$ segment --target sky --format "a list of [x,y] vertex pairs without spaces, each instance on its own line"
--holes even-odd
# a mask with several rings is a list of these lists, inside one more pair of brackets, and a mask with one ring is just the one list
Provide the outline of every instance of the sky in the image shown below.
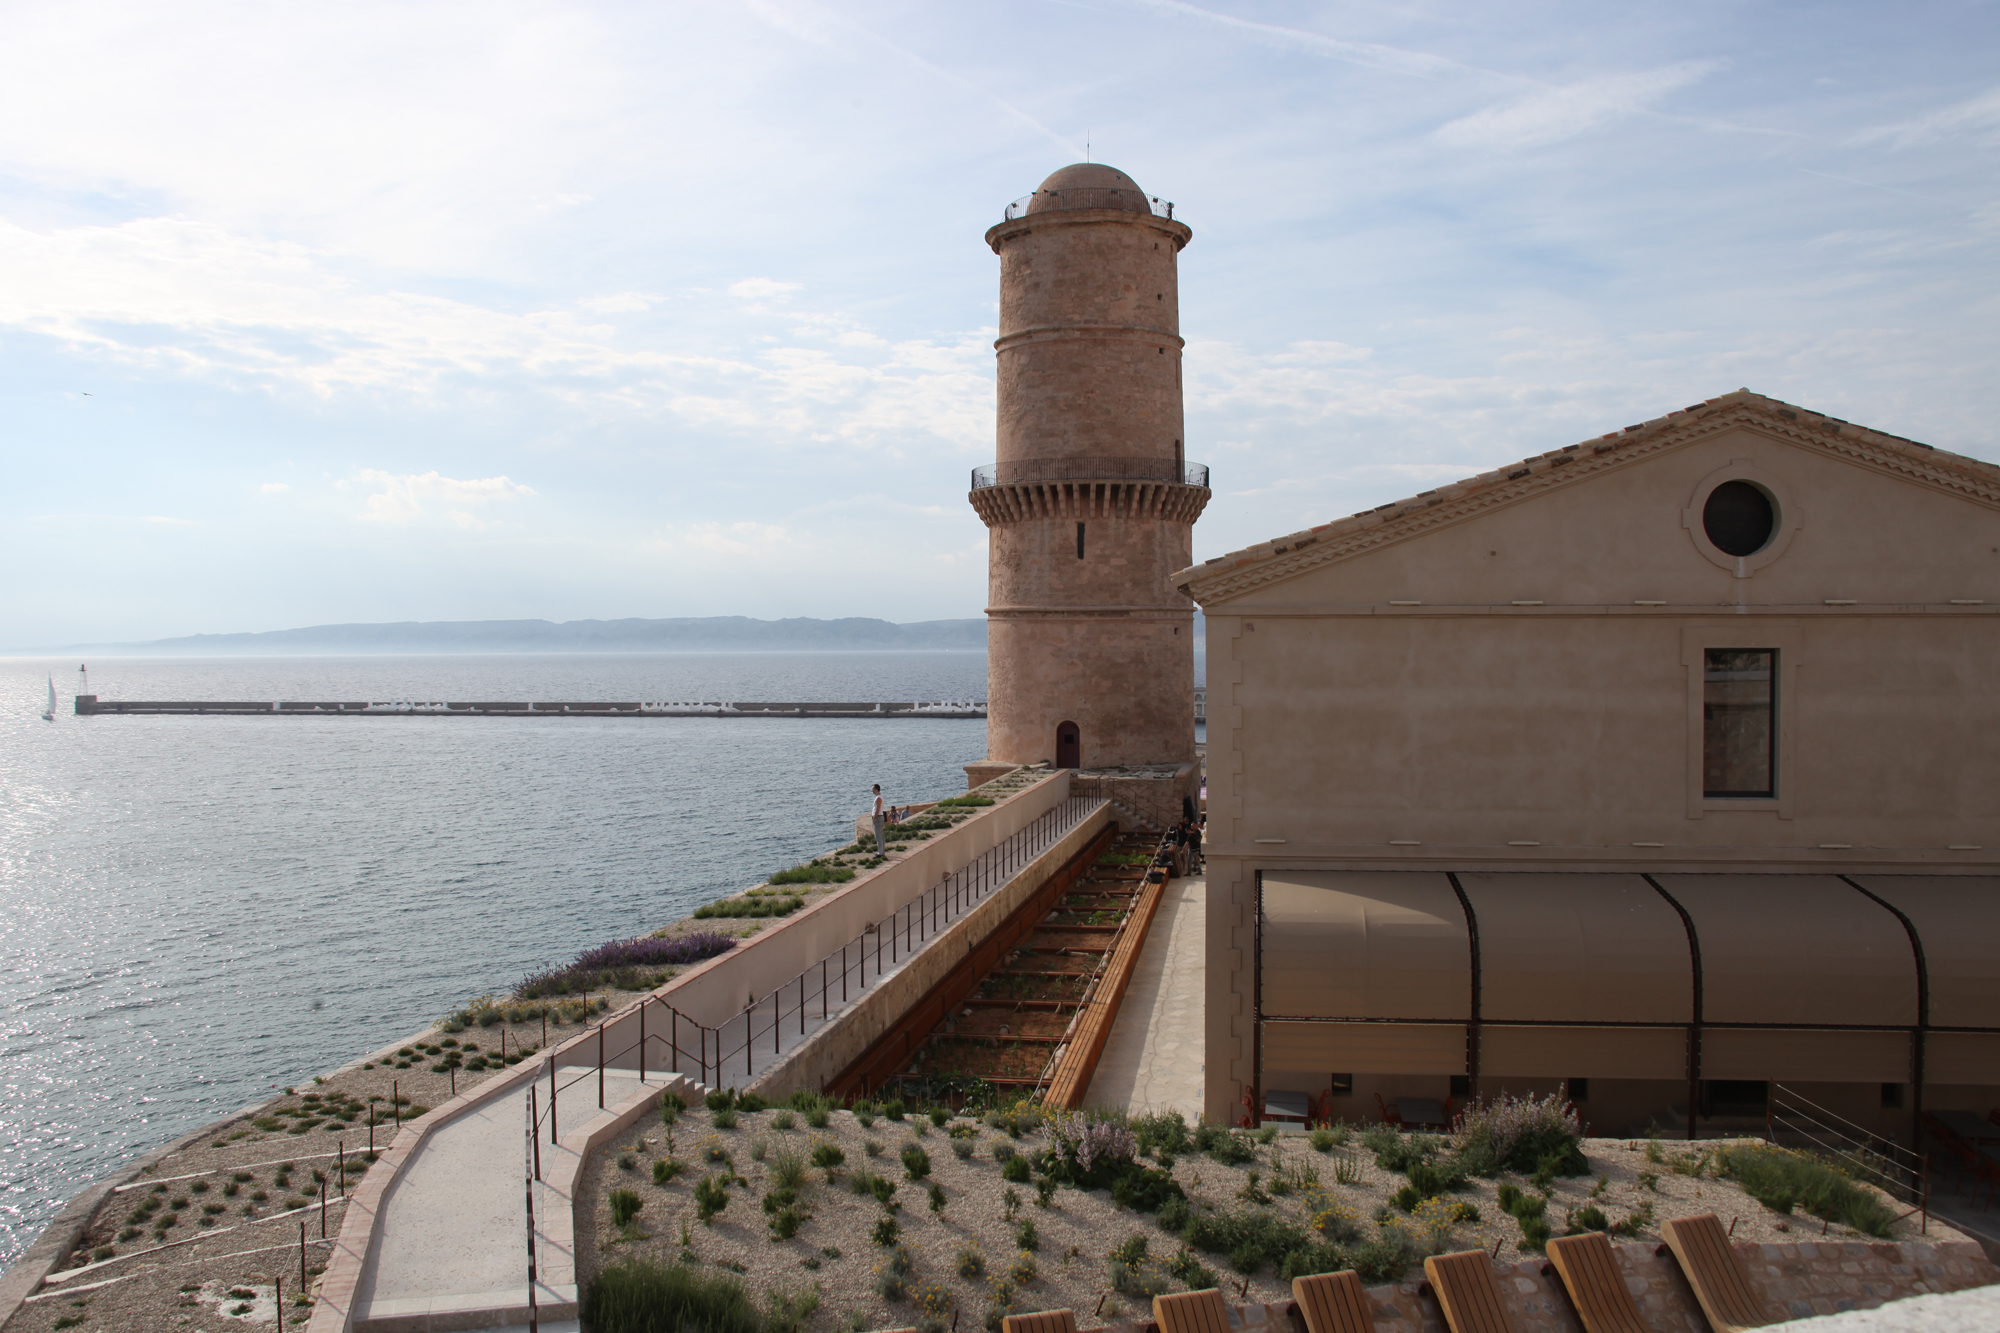
[[1184,0],[742,0],[728,4],[402,0],[324,5],[11,1],[0,12],[0,485],[0,648],[363,621],[726,615],[974,617],[985,607],[985,531],[965,500],[968,470],[992,458],[997,266],[982,233],[1053,170],[1086,157],[1125,169],[1194,229],[1180,263],[1189,459],[1211,464],[1215,496],[1194,534],[1198,560],[1745,387],[1943,448],[2000,460],[2000,4],[1825,3]]

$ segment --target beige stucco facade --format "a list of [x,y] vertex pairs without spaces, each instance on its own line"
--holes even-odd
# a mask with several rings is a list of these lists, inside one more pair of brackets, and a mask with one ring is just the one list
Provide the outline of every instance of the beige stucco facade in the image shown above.
[[1057,172],[985,237],[1001,261],[996,464],[977,475],[969,500],[990,529],[988,759],[995,763],[1053,762],[1088,767],[1185,763],[1194,757],[1192,604],[1169,577],[1191,560],[1191,529],[1209,495],[1204,471],[1192,485],[1184,448],[1176,260],[1192,233],[1120,171],[1081,163]]
[[[1867,1086],[1911,1081],[1918,1030],[1929,1033],[1937,1104],[2000,1082],[2000,998],[1946,1021],[1917,1013],[1916,876],[2000,877],[2000,469],[1739,392],[1591,441],[1180,572],[1208,616],[1208,1114],[1234,1120],[1250,1084],[1288,1064],[1376,1075],[1355,1091],[1444,1093],[1446,1075],[1484,1092],[1578,1077],[1621,1079],[1622,1117],[1701,1096],[1685,1076]],[[1408,996],[1357,1019],[1437,1019],[1432,1028],[1271,1026],[1258,986],[1260,875],[1311,904],[1355,899],[1353,872],[1389,873],[1356,899],[1435,921],[1437,966],[1487,950],[1485,985],[1435,978],[1429,1009]],[[1539,1007],[1497,999],[1537,966],[1490,952],[1505,933],[1576,932],[1587,907],[1622,893],[1647,917],[1644,947],[1664,956],[1669,994],[1733,949],[1767,960],[1773,995],[1692,1017],[1663,1002],[1638,1019],[1614,1019],[1626,974],[1594,975],[1584,953],[1557,964]],[[1774,652],[1774,780],[1768,796],[1706,795],[1704,701],[1722,649]],[[1713,491],[1744,481],[1770,502],[1770,538],[1748,556],[1731,556],[1710,540],[1703,516]],[[1266,996],[1293,1009],[1317,987],[1334,1009],[1331,954],[1296,950],[1262,973]],[[1857,1017],[1801,981],[1815,969],[1850,980],[1864,955],[1900,989]],[[1983,880],[1923,934],[2000,939],[2000,879]],[[1785,954],[1800,921],[1857,913],[1852,945]],[[1576,1024],[1570,1042],[1480,1023]],[[1544,891],[1577,906],[1521,909]],[[1774,993],[1788,984],[1807,1001],[1786,1007]]]

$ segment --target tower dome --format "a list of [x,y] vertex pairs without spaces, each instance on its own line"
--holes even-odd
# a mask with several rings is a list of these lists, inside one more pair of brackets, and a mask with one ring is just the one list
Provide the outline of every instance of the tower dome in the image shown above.
[[1149,214],[1153,211],[1148,197],[1128,174],[1104,164],[1078,163],[1062,168],[1050,175],[1029,198],[1026,212],[1030,214],[1062,209],[1116,209]]

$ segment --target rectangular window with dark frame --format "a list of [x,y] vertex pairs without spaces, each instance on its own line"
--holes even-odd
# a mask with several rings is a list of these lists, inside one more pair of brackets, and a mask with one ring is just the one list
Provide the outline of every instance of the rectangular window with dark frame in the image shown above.
[[1708,798],[1770,798],[1775,796],[1776,682],[1777,649],[1705,649],[1703,713],[1703,792]]

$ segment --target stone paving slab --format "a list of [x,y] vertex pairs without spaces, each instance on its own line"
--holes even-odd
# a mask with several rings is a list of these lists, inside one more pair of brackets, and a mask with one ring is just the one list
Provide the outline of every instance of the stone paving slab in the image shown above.
[[1118,1106],[1132,1114],[1179,1109],[1191,1123],[1198,1119],[1203,1105],[1205,926],[1206,879],[1196,877],[1169,880],[1119,1011],[1084,1098],[1084,1106]]
[[[479,1322],[459,1322],[473,1312],[526,1308],[525,1123],[528,1088],[523,1085],[483,1102],[430,1133],[385,1197],[355,1306],[355,1324],[390,1333],[397,1328],[479,1328]],[[548,1143],[545,1121],[541,1146],[544,1180],[536,1185],[538,1302],[557,1311],[573,1310],[577,1295],[568,1199],[547,1184],[558,1161],[571,1156],[571,1149]],[[566,1139],[598,1119],[598,1079],[593,1069],[564,1066],[558,1076],[557,1124]],[[612,1107],[641,1088],[635,1070],[605,1070],[604,1099]],[[546,1109],[549,1087],[545,1078],[538,1083],[537,1100]]]

